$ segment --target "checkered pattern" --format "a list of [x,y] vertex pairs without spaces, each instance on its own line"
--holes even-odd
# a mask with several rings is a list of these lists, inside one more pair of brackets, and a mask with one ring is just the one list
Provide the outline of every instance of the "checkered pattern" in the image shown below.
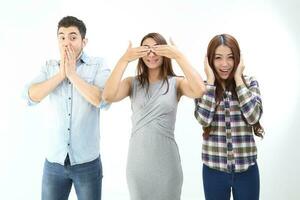
[[258,82],[252,77],[246,77],[245,75],[246,85],[241,85],[236,88],[237,98],[232,95],[230,91],[225,91],[222,100],[217,104],[215,100],[216,87],[212,85],[206,85],[207,92],[203,97],[195,100],[195,116],[199,123],[204,127],[210,126],[211,130],[209,138],[203,140],[202,157],[204,164],[214,169],[227,172],[240,172],[245,171],[256,162],[257,155],[257,151],[251,125],[255,124],[260,118],[262,114],[262,106]]

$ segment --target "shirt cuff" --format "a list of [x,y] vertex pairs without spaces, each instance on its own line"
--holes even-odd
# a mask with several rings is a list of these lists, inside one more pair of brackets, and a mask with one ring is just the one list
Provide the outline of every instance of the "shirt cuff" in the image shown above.
[[236,88],[237,95],[240,96],[246,94],[248,92],[248,88],[243,84],[241,85],[240,85],[237,87]]
[[108,110],[110,108],[111,104],[112,103],[109,103],[103,100],[101,100],[101,101],[97,107],[98,108],[105,110]]
[[212,85],[206,84],[206,95],[211,96],[209,97],[214,97],[215,95],[216,86]]
[[27,105],[30,106],[38,104],[39,102],[34,101],[30,98],[29,93],[29,87],[31,86],[26,86],[23,91],[22,95],[22,99],[23,99],[25,100]]

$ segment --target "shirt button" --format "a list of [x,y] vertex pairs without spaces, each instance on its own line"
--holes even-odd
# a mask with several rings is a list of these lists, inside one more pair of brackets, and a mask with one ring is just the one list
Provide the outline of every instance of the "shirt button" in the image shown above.
[[71,97],[69,97],[69,100],[71,100]]
[[70,112],[68,115],[71,116]]
[[68,131],[70,131],[70,128],[68,128]]
[[228,143],[227,145],[228,151],[232,151],[233,149],[232,143]]
[[68,143],[68,146],[70,146],[70,143]]
[[68,83],[71,84],[70,80]]

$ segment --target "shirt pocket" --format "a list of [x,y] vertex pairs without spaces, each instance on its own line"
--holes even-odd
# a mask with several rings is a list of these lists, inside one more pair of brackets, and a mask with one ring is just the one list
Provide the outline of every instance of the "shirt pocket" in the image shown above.
[[94,84],[95,80],[96,72],[97,68],[94,66],[83,66],[85,67],[81,69],[79,73],[81,78],[85,81],[90,84]]
[[94,82],[95,77],[91,76],[82,76],[82,79],[88,83],[91,84],[95,83]]

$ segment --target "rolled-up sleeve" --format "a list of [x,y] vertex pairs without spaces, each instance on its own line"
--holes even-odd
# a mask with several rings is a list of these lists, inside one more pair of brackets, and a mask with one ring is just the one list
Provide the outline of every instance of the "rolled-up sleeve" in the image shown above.
[[[103,91],[105,86],[105,84],[110,74],[111,70],[108,68],[106,63],[105,60],[102,59],[100,63],[99,61],[99,66],[96,74],[94,84],[99,87],[101,91]],[[101,101],[97,107],[103,109],[108,109],[110,107],[110,103],[104,102],[106,101],[101,100]]]
[[32,85],[38,83],[42,82],[46,80],[47,80],[47,69],[46,65],[42,67],[40,72],[33,80],[26,84],[22,92],[22,97],[28,106],[30,106],[38,104],[39,102],[34,101],[30,98],[29,94],[29,90]]

